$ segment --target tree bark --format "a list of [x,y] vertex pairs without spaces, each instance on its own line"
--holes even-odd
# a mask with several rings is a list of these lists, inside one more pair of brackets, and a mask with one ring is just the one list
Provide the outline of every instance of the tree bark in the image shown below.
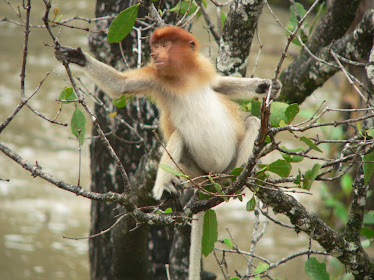
[[[329,7],[326,14],[318,25],[306,44],[311,53],[323,60],[335,63],[329,52],[330,47],[340,55],[349,59],[355,60],[363,59],[367,62],[368,53],[371,48],[368,50],[369,45],[372,45],[373,31],[373,22],[372,15],[367,14],[360,24],[353,33],[345,34],[355,17],[360,0],[345,0],[341,1],[334,0]],[[312,94],[315,89],[323,85],[325,81],[338,71],[338,69],[330,67],[318,61],[314,58],[304,49],[302,49],[299,56],[281,73],[280,78],[283,85],[280,99],[287,102],[293,102],[302,103],[306,97]]]
[[258,21],[262,11],[263,4],[263,0],[246,1],[236,0],[230,5],[230,10],[227,16],[220,41],[220,46],[217,58],[217,71],[224,76],[245,76],[248,63],[248,57],[253,37],[257,29]]
[[[137,226],[131,217],[125,216],[113,230],[102,236],[89,240],[89,250],[91,279],[95,280],[112,279],[166,279],[165,264],[168,263],[171,240],[167,238],[164,227],[152,228],[146,225]],[[98,117],[101,127],[105,133],[111,133],[108,138],[112,146],[122,162],[132,182],[132,197],[138,206],[155,204],[150,194],[155,176],[158,157],[158,144],[151,129],[145,129],[143,125],[157,126],[158,109],[145,98],[136,98],[122,109],[117,109],[118,116],[133,127],[143,139],[143,143],[138,144],[126,143],[122,139],[129,141],[139,141],[139,137],[130,129],[122,123],[113,118],[109,117],[101,105],[95,103],[95,113]],[[93,139],[90,147],[91,157],[91,173],[92,177],[91,190],[99,193],[111,191],[119,193],[123,192],[124,188],[120,174],[99,139],[95,138],[96,134],[93,130]],[[99,32],[90,34],[89,42],[90,50],[99,60],[120,70],[125,68],[121,54],[119,44],[109,44],[106,39],[107,32]],[[124,214],[122,209],[116,204],[92,201],[91,212],[91,234],[95,234],[108,228],[118,219],[117,215]],[[97,0],[95,17],[110,16],[115,16],[124,9],[137,3],[139,1],[103,0]],[[134,30],[121,42],[127,63],[131,67],[136,67],[137,57],[133,52],[133,48],[137,46],[137,35]],[[100,90],[96,88],[96,94],[103,103],[113,111],[116,111],[110,99]],[[96,22],[95,30],[108,30],[111,20]],[[149,55],[148,40],[142,43],[143,60]],[[149,13],[144,7],[140,7],[138,16],[143,17]],[[148,250],[149,244],[161,250],[151,250],[151,256]],[[141,33],[143,37],[149,36],[152,30]]]

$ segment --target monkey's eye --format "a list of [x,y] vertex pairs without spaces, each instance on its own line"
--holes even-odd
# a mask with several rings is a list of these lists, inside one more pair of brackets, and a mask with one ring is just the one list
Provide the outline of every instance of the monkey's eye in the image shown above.
[[159,43],[156,43],[152,46],[157,49],[158,47],[159,49]]
[[165,47],[163,48],[168,47],[169,43],[170,42],[164,42],[162,43],[162,47]]

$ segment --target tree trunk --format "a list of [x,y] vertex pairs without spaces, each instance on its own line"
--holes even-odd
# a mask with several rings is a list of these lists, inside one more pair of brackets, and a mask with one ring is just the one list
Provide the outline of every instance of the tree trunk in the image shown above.
[[236,0],[231,5],[226,19],[221,38],[219,51],[217,57],[217,71],[225,76],[232,75],[245,77],[248,63],[248,58],[252,41],[257,28],[258,21],[262,11],[263,4],[263,0],[246,1]]
[[[369,32],[357,30],[355,36],[349,37],[349,34],[344,36],[356,15],[360,0],[333,0],[328,8],[326,13],[319,23],[306,45],[310,52],[325,61],[335,62],[329,52],[331,47],[337,53],[349,59],[355,60],[354,53],[361,49],[366,48],[359,45],[372,45],[372,41],[366,42],[366,40],[370,40]],[[302,49],[300,53],[294,61],[281,73],[280,78],[283,85],[280,98],[285,101],[291,103],[301,103],[317,88],[323,85],[325,81],[339,70],[325,65],[312,58],[306,50]],[[363,25],[360,29],[370,29],[370,19],[367,19],[368,22]],[[361,33],[365,35],[360,37],[361,43],[357,41],[356,37],[360,36]],[[351,43],[353,43],[352,48],[347,48]],[[364,57],[363,52],[359,52],[361,56]]]
[[[165,232],[165,228],[159,228],[153,227],[150,231],[150,226],[146,225],[137,226],[131,217],[126,216],[110,232],[89,240],[89,251],[91,279],[95,280],[112,279],[166,279],[165,264],[168,263],[171,240]],[[104,132],[109,134],[108,138],[129,176],[133,187],[132,196],[137,205],[155,204],[150,195],[156,172],[154,165],[148,163],[158,160],[158,144],[151,129],[144,128],[144,125],[156,126],[157,122],[158,111],[156,107],[145,98],[136,98],[122,109],[115,109],[110,99],[100,90],[96,88],[96,94],[103,103],[113,112],[117,110],[119,119],[122,119],[133,127],[139,134],[142,139],[122,122],[109,116],[100,104],[95,104],[95,113]],[[111,191],[119,193],[123,192],[124,188],[119,172],[100,140],[95,137],[97,132],[93,131],[93,139],[90,147],[91,157],[91,171],[92,181],[91,190],[97,192],[106,192]],[[90,33],[89,43],[90,49],[95,57],[109,65],[121,70],[125,68],[121,54],[119,44],[109,44],[106,39],[107,32]],[[115,204],[92,201],[91,212],[91,234],[96,234],[110,227],[118,218],[118,214],[124,214],[122,209]],[[97,0],[95,17],[110,16],[115,16],[124,9],[137,3],[139,1]],[[129,67],[136,67],[137,55],[133,52],[133,48],[137,47],[137,33],[133,30],[122,43],[126,61]],[[111,20],[96,22],[95,30],[108,30]],[[149,56],[148,43],[146,39],[142,44],[143,62],[145,57]],[[138,16],[143,17],[149,13],[144,8],[140,7]],[[141,32],[142,37],[150,36],[151,30]],[[151,255],[147,254],[149,244],[158,250],[151,250]]]

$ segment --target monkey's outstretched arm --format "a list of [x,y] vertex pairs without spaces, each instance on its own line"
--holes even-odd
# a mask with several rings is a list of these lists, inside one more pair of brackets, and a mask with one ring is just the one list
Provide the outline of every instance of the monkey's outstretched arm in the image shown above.
[[146,93],[150,93],[150,90],[154,85],[150,69],[146,67],[125,72],[120,72],[109,66],[97,60],[80,49],[81,48],[75,49],[68,47],[61,47],[55,50],[55,55],[56,59],[62,62],[78,64],[77,65],[92,78],[99,87],[112,97],[119,97],[123,94],[144,94],[144,91],[149,91]]
[[212,87],[215,91],[225,95],[231,99],[247,99],[253,97],[264,97],[267,93],[271,84],[272,84],[271,98],[275,99],[279,96],[281,85],[279,81],[272,83],[271,79],[249,78],[242,78],[221,76],[217,76],[217,77],[212,83]]

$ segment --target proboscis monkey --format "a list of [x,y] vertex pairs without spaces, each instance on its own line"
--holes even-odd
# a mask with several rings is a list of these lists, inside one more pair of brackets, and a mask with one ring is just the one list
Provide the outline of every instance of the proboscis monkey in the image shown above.
[[[214,67],[208,59],[199,54],[199,46],[195,37],[190,33],[178,27],[169,26],[156,29],[150,40],[152,61],[145,67],[124,72],[119,72],[95,59],[81,50],[64,47],[56,48],[55,55],[58,60],[79,65],[97,84],[103,90],[112,97],[119,97],[124,94],[141,95],[150,95],[156,102],[160,110],[160,125],[166,144],[166,151],[162,156],[160,163],[176,169],[175,162],[191,177],[206,175],[211,172],[218,173],[225,173],[247,162],[252,152],[254,144],[260,125],[259,119],[240,111],[236,103],[232,99],[248,98],[257,96],[261,97],[265,96],[272,82],[268,79],[224,77],[217,75]],[[201,240],[202,236],[203,212],[195,215],[192,223],[190,257],[189,280],[200,280]],[[153,191],[153,195],[158,201],[165,192],[174,193],[178,192],[173,183],[177,178],[159,167]],[[273,83],[271,97],[276,99],[280,87],[280,83]]]

